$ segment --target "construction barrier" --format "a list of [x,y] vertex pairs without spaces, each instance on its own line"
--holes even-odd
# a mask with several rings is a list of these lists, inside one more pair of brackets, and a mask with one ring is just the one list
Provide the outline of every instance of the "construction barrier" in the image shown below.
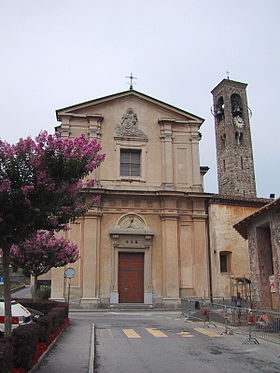
[[[182,316],[194,321],[199,321],[209,325],[214,325],[217,323],[224,325],[224,329],[222,333],[230,335],[236,331],[250,337],[250,343],[253,338],[258,339],[263,339],[280,344],[280,313],[266,310],[251,309],[246,307],[235,307],[224,302],[223,304],[210,302],[199,298],[186,298],[182,300]],[[206,314],[203,312],[207,311]]]
[[254,323],[255,320],[254,313],[252,310],[248,309],[248,316],[247,320],[248,326],[248,335],[242,343],[243,344],[259,344],[258,340],[254,337],[252,335],[252,327]]

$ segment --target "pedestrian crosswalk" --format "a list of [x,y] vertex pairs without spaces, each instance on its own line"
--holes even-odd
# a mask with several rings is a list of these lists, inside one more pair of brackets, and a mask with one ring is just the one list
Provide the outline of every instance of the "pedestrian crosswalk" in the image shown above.
[[183,338],[191,338],[203,335],[211,338],[224,337],[216,331],[214,332],[204,328],[194,328],[188,331],[184,330],[179,331],[177,330],[169,330],[167,331],[156,328],[137,328],[137,330],[132,328],[128,329],[128,328],[121,329],[117,328],[111,329],[110,328],[100,329],[96,328],[97,337],[113,339],[122,336],[126,337],[128,339],[139,339],[144,338],[148,336],[155,338],[166,338],[170,337]]
[[164,338],[169,337],[166,334],[159,330],[155,328],[145,328],[146,331],[150,333],[150,334],[156,338]]
[[141,336],[133,329],[122,329],[123,333],[128,337],[126,338],[141,338]]
[[190,338],[194,336],[189,332],[185,331],[181,331],[183,332],[175,333],[178,335],[182,337],[183,338]]

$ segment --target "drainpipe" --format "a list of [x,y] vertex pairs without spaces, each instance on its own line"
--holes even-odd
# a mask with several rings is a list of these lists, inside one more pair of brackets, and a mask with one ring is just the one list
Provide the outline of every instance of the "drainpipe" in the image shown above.
[[209,288],[210,302],[213,303],[213,292],[212,275],[212,271],[211,254],[210,235],[210,230],[209,207],[209,199],[207,199],[206,204],[206,208],[207,218],[206,223],[207,221],[207,242],[208,260],[208,273],[209,279],[208,277],[209,283]]

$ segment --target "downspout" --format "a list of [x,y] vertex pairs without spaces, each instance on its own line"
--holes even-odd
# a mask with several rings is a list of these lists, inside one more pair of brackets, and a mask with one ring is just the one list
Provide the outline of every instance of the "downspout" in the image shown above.
[[209,288],[210,302],[213,303],[213,292],[212,273],[211,252],[210,237],[210,228],[209,209],[209,199],[207,199],[206,204],[206,209],[207,217],[206,221],[207,231],[207,242],[208,260],[208,272]]

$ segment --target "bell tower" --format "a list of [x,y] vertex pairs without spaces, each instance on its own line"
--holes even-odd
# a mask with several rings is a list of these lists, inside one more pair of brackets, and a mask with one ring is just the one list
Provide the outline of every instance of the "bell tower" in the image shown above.
[[249,109],[247,103],[246,90],[247,84],[230,80],[231,79],[223,79],[212,91],[213,99],[214,103],[212,112],[215,118],[216,147],[217,157],[218,178],[219,194],[235,196],[250,197],[256,197],[255,173],[254,172],[253,155],[251,139],[249,117]]

